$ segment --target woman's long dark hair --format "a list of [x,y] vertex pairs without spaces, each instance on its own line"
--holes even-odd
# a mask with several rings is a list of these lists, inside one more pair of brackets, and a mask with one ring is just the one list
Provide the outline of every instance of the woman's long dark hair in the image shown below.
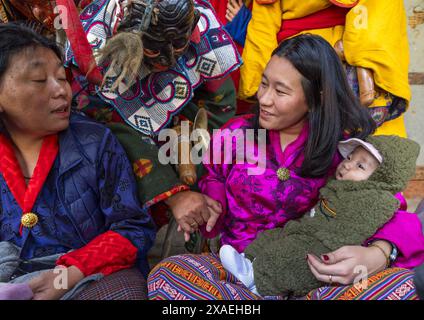
[[302,74],[302,85],[308,107],[309,135],[304,152],[304,161],[299,173],[303,177],[319,177],[328,173],[337,149],[338,142],[343,138],[343,133],[348,133],[350,137],[364,138],[375,131],[376,125],[366,108],[361,106],[359,101],[352,91],[348,83],[344,69],[335,51],[327,41],[319,36],[308,34],[303,34],[284,41],[275,49],[272,55],[287,59]]

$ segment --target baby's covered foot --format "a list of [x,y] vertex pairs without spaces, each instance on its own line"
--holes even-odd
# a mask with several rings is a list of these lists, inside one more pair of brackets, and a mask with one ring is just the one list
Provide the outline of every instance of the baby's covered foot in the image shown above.
[[238,253],[232,246],[228,245],[223,245],[221,248],[219,253],[221,262],[224,268],[235,276],[239,280],[250,290],[254,293],[258,295],[254,281],[254,271],[253,267],[252,262],[248,259],[242,254]]

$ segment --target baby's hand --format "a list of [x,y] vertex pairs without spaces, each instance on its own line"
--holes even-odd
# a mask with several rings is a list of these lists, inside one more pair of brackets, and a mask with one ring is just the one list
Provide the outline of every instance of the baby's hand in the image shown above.
[[229,0],[227,5],[226,18],[230,23],[238,13],[243,5],[243,0]]

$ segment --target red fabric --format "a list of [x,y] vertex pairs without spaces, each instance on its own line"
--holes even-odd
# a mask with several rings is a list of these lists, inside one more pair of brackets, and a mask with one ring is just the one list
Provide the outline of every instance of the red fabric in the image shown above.
[[182,184],[174,187],[172,189],[165,192],[156,196],[152,199],[148,201],[144,204],[144,207],[149,207],[155,204],[161,203],[163,201],[180,192],[185,191],[189,191],[190,189],[190,187],[186,185]]
[[[58,135],[51,135],[44,138],[43,142],[33,175],[27,186],[24,177],[11,143],[4,135],[0,135],[0,170],[10,190],[18,204],[22,208],[23,214],[31,212],[38,195],[41,190],[53,164],[58,152]],[[23,227],[21,223],[20,231],[21,236]]]
[[217,91],[224,83],[228,78],[228,76],[225,77],[217,79],[212,79],[206,82],[205,83],[205,90],[212,93]]
[[218,19],[221,23],[222,25],[226,25],[227,21],[228,22],[226,18],[225,19],[228,1],[229,0],[209,0],[210,3],[215,10],[216,11],[216,15]]
[[337,25],[345,25],[346,14],[348,13],[350,9],[332,5],[330,7],[312,14],[308,16],[296,19],[286,20],[282,20],[282,25],[280,31],[277,35],[277,38],[279,43],[284,40],[301,32],[306,30],[319,29],[324,28],[333,27]]
[[83,0],[79,2],[79,8],[82,9],[83,9],[93,1],[94,0]]
[[135,264],[137,253],[137,249],[129,240],[118,233],[113,231],[108,231],[95,238],[86,245],[74,251],[68,253],[62,256],[56,261],[56,265],[62,265],[67,267],[71,266],[75,266],[86,276],[87,276],[97,273],[108,275],[123,269],[131,268]]
[[196,26],[191,36],[190,41],[196,44],[200,43],[201,39],[201,36],[200,31],[198,26]]
[[62,21],[67,21],[67,25],[65,28],[66,35],[70,43],[81,74],[85,75],[89,82],[99,85],[102,83],[103,76],[96,64],[91,47],[87,39],[79,17],[79,12],[73,0],[56,0],[57,5],[65,6],[67,9],[67,14],[66,19],[62,18]]
[[[307,30],[331,27],[338,25],[345,25],[345,17],[350,8],[339,3],[335,0],[329,0],[335,4],[325,9],[302,18],[289,20],[284,20],[280,31],[278,34],[278,42],[279,42],[302,31]],[[219,21],[224,25],[228,22],[225,18],[228,0],[210,0],[211,5],[214,7]],[[358,3],[354,3],[351,7],[355,6]]]
[[[238,68],[230,74],[232,78],[237,92],[238,92],[240,79],[240,68]],[[235,44],[240,55],[241,57],[243,53],[243,47],[237,43],[235,43]]]
[[151,216],[158,230],[163,226],[169,223],[169,218],[168,214],[169,210],[170,210],[168,205],[167,205],[163,202],[153,204],[150,208]]
[[243,100],[237,99],[237,102],[236,115],[240,115],[254,113],[255,111],[255,109],[256,103]]

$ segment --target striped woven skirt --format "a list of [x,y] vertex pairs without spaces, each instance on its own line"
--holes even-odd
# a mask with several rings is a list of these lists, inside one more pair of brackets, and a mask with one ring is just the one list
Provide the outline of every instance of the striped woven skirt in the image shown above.
[[[195,255],[191,254],[175,256],[165,259],[153,268],[148,278],[148,297],[152,300],[239,300],[284,299],[284,297],[261,297],[254,294],[250,291],[230,273],[225,270],[216,254],[209,254]],[[329,300],[346,299],[353,300],[357,299],[366,300],[412,300],[417,299],[413,282],[413,272],[405,269],[393,268],[384,271],[370,277],[367,282],[367,288],[358,288],[358,286],[324,287],[313,291],[307,295],[306,299],[313,300]]]
[[353,285],[336,287],[332,286],[324,287],[315,290],[309,293],[306,298],[309,300],[418,300],[413,280],[414,274],[411,270],[398,268],[390,268],[369,277],[365,283],[358,283]]

